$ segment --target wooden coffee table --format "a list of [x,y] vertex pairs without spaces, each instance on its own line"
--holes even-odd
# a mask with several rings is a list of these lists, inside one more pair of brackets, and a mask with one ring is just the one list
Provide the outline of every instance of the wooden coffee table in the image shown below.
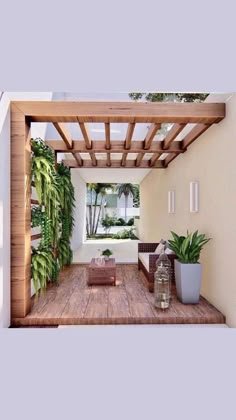
[[94,257],[88,267],[88,284],[89,286],[94,285],[116,285],[116,269],[115,258],[111,258],[102,265],[98,265],[95,263],[95,259]]

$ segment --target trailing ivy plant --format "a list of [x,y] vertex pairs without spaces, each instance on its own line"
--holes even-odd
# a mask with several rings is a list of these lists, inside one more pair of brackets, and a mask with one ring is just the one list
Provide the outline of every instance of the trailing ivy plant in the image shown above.
[[31,159],[31,177],[34,182],[39,203],[41,207],[41,212],[43,207],[45,208],[45,212],[48,218],[51,222],[51,242],[55,245],[58,239],[59,229],[58,222],[60,206],[59,193],[59,186],[57,178],[57,174],[55,168],[54,155],[50,148],[46,146],[43,140],[39,138],[31,139],[32,158]]
[[32,259],[31,263],[32,277],[35,289],[37,294],[39,289],[45,289],[48,281],[57,281],[60,269],[72,262],[72,251],[70,247],[70,240],[74,224],[73,211],[75,205],[74,188],[71,179],[70,170],[62,164],[58,164],[55,170],[54,154],[41,138],[31,139],[32,152],[31,167],[31,177],[36,189],[39,206],[34,206],[31,211],[31,227],[40,226],[42,237],[38,248],[32,247]]
[[70,170],[61,163],[57,165],[58,176],[60,207],[61,211],[60,212],[61,236],[58,243],[58,257],[60,268],[62,268],[66,265],[71,264],[73,254],[70,245],[70,239],[72,234],[74,223],[73,211],[75,206],[75,202],[74,189],[73,185],[71,181],[71,177]]
[[58,264],[54,257],[52,250],[40,246],[37,248],[32,247],[31,264],[31,270],[33,282],[36,294],[37,294],[40,289],[45,289],[48,281],[57,281],[59,270]]

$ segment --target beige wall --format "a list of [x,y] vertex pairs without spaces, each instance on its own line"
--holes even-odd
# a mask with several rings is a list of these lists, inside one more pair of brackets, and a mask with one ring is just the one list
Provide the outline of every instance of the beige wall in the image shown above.
[[[201,256],[201,261],[203,265],[203,278],[201,294],[226,315],[226,321],[229,326],[236,327],[236,93],[226,103],[226,118],[218,124],[211,127],[192,144],[186,153],[177,157],[166,170],[152,170],[144,179],[141,185],[140,234],[140,239],[144,241],[157,241],[162,238],[171,238],[170,230],[185,234],[187,229],[192,232],[197,229],[213,239],[204,247]],[[189,213],[189,181],[199,181],[200,201],[199,213]],[[175,214],[168,214],[167,206],[168,190],[174,190],[176,195],[176,207]]]

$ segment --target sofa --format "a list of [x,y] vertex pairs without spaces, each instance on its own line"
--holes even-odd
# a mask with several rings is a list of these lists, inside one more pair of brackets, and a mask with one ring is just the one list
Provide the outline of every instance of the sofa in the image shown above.
[[[156,264],[160,254],[154,252],[159,244],[160,243],[144,243],[140,242],[138,245],[138,269],[144,273],[145,281],[148,288],[149,292],[154,292],[154,274],[157,269]],[[173,282],[175,281],[174,274],[174,261],[176,257],[175,253],[166,254],[170,260],[171,264],[171,281]]]

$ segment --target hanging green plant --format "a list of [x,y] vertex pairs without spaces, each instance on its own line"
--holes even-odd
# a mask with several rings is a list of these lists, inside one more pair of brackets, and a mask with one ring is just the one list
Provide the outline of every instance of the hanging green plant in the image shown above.
[[60,269],[71,263],[73,254],[70,245],[70,240],[72,233],[74,223],[73,212],[75,205],[74,188],[71,179],[70,170],[62,164],[57,164],[57,171],[55,168],[54,154],[41,138],[31,139],[32,152],[31,167],[31,178],[35,185],[39,206],[33,206],[31,213],[31,227],[40,226],[42,237],[38,248],[32,247],[32,254],[31,265],[32,277],[36,293],[41,289],[45,289],[48,281],[52,281],[57,282]]
[[71,249],[70,246],[69,240],[68,240],[61,238],[60,239],[58,243],[58,259],[60,268],[62,268],[67,265],[70,265],[72,262],[73,254]]
[[58,276],[59,269],[57,261],[56,262],[54,256],[51,249],[40,247],[36,248],[32,247],[31,264],[31,274],[36,294],[38,293],[40,289],[45,289],[48,281],[56,281]]

